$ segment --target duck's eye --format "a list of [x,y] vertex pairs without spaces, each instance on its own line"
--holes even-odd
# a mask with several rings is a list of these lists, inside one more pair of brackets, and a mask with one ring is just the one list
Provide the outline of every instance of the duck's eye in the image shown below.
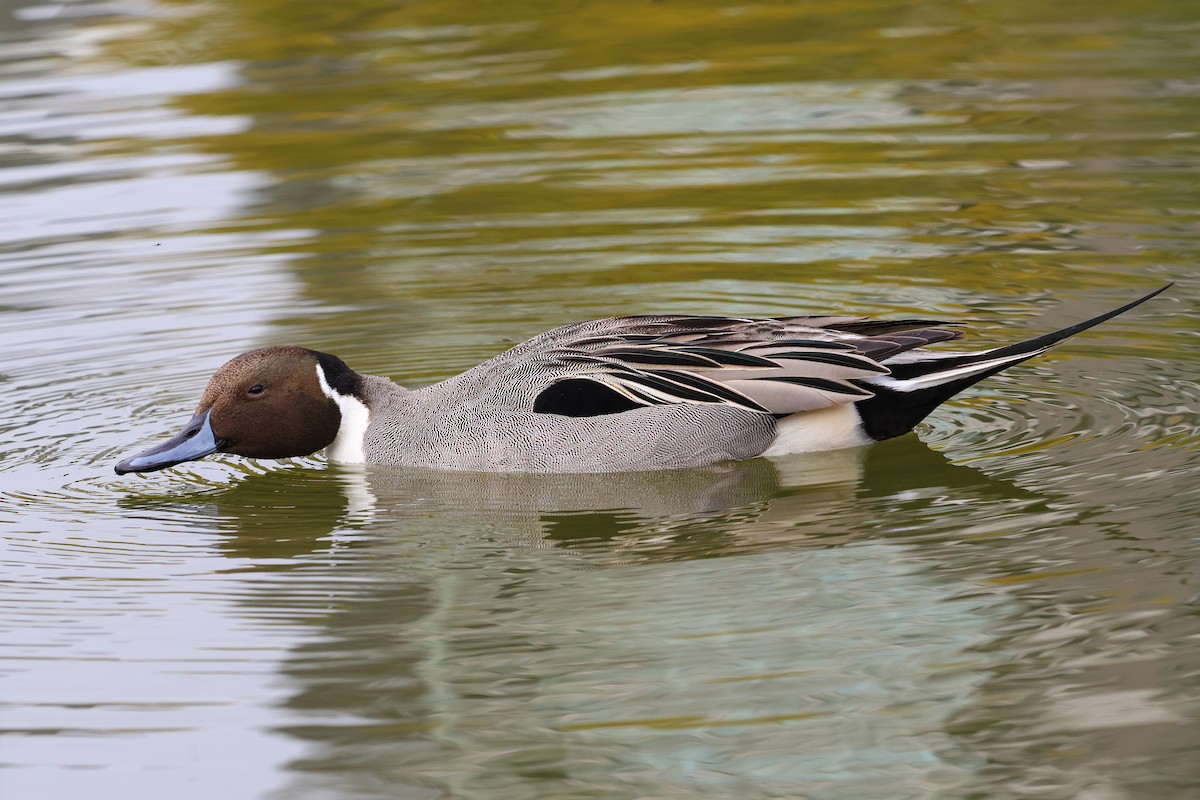
[[264,387],[260,384],[256,384],[247,390],[249,394],[254,395],[259,395],[264,391]]

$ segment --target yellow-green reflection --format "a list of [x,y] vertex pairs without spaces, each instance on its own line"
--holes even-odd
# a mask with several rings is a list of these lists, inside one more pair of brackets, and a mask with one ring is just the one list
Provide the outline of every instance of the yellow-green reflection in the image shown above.
[[[5,674],[5,787],[22,796],[201,794],[298,798],[1180,796],[1194,793],[1195,521],[1197,516],[1196,153],[1195,13],[1188,3],[872,2],[246,3],[20,5],[0,20],[0,334],[7,413],[0,416],[0,545],[8,546],[0,625],[17,633]],[[195,464],[144,478],[114,479],[112,460],[184,418],[211,369],[241,349],[288,340],[339,353],[357,368],[420,384],[459,371],[529,334],[584,317],[671,309],[749,314],[839,310],[977,320],[980,347],[1092,315],[1170,278],[1181,280],[1170,295],[968,395],[932,417],[920,434],[860,452],[651,476],[463,476],[330,469],[318,459],[283,465]]]

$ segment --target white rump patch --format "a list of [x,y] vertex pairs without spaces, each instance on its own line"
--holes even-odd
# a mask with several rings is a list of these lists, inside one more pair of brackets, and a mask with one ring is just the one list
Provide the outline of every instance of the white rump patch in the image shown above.
[[776,424],[776,437],[772,445],[761,454],[769,457],[800,453],[842,449],[870,444],[874,441],[864,431],[861,418],[853,404],[840,404],[823,409],[795,414],[779,419]]
[[318,363],[316,370],[319,383],[324,394],[336,402],[341,414],[341,421],[335,441],[326,448],[327,457],[332,461],[343,463],[366,463],[364,443],[370,416],[368,407],[356,397],[344,395],[337,392],[327,383],[322,367]]

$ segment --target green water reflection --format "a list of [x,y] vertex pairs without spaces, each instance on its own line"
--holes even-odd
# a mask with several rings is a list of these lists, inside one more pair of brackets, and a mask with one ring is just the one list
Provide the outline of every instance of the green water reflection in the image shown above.
[[[0,795],[359,798],[990,797],[1116,799],[1196,794],[1198,448],[1196,167],[1200,91],[1196,9],[1186,2],[655,2],[179,2],[34,5],[17,0],[0,13],[0,311],[6,414],[0,416],[0,546],[9,581],[0,588],[3,702]],[[358,369],[417,385],[459,372],[530,334],[587,317],[669,310],[759,315],[833,310],[971,320],[980,348],[1096,314],[1171,279],[1172,293],[945,407],[915,435],[861,451],[638,477],[455,475],[332,468],[317,459],[254,467],[220,460],[136,479],[111,476],[114,457],[184,420],[210,370],[241,349],[288,341],[337,353]]]

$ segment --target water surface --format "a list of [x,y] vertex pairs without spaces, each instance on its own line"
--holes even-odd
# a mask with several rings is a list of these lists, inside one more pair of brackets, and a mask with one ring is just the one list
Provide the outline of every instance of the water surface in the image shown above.
[[[507,798],[1160,798],[1200,792],[1197,573],[1200,568],[1197,302],[1200,21],[1188,3],[854,3],[463,3],[79,2],[42,5],[18,0],[0,6],[0,380],[7,402],[0,420],[0,789],[4,797]],[[642,476],[477,476],[334,468],[318,457],[278,463],[216,459],[142,477],[113,475],[114,460],[182,424],[211,371],[239,351],[285,341],[337,353],[358,369],[417,385],[449,376],[534,333],[586,317],[672,311],[762,315],[838,311],[967,319],[981,348],[1094,315],[1175,279],[1171,293],[957,399],[908,436],[869,449]]]

